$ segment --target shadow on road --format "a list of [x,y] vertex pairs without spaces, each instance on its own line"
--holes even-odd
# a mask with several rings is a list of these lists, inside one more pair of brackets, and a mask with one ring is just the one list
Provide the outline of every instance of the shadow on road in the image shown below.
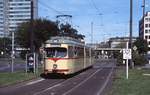
[[49,79],[68,79],[80,74],[81,73],[87,70],[92,68],[93,67],[89,67],[87,68],[72,74],[64,75],[66,74],[53,73],[48,73],[47,75],[43,73],[40,75],[42,78]]

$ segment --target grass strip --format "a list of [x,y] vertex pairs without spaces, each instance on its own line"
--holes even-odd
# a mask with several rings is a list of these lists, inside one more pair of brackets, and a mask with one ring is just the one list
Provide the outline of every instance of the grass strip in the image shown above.
[[7,72],[3,73],[0,73],[0,87],[1,87],[9,85],[14,84],[25,81],[33,79],[40,77],[40,75],[42,71],[41,68],[38,73],[39,74],[29,73],[25,73],[24,71],[20,71],[12,73],[5,73]]
[[139,69],[135,68],[136,69],[130,69],[129,72],[129,78],[127,81],[125,74],[125,70],[123,69],[118,69],[116,72],[116,76],[114,80],[112,89],[108,95],[150,95],[150,76],[146,76],[142,74],[150,74],[150,70]]

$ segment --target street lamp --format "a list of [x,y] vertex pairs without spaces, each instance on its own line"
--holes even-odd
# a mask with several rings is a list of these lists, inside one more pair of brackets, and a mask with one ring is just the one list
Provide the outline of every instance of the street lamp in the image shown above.
[[31,0],[31,29],[30,33],[31,31],[30,40],[30,52],[33,53],[34,51],[34,38],[33,25],[33,12],[34,12],[33,8],[34,8],[33,4],[33,0]]
[[[133,21],[133,14],[132,16],[133,12],[133,0],[130,0],[130,24],[129,28],[130,32],[129,43],[129,47],[132,51],[132,29],[133,29],[132,25]],[[133,64],[132,59],[131,57],[130,64],[133,69],[134,66],[134,62]]]
[[12,31],[12,47],[11,60],[12,58],[11,63],[11,72],[14,72],[14,61],[15,57],[14,54],[15,54],[14,47],[14,31]]

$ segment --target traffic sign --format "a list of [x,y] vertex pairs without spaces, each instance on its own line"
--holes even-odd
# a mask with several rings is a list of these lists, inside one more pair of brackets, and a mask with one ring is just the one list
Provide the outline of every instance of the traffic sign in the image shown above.
[[123,49],[123,59],[131,59],[132,58],[131,49]]
[[137,49],[136,45],[135,47],[134,45],[133,50],[136,51]]

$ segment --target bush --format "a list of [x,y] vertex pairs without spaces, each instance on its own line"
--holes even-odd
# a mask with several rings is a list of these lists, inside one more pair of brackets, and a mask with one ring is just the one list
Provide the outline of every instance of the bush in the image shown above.
[[144,65],[148,63],[148,61],[144,55],[138,54],[133,54],[134,56],[133,57],[133,61],[135,65]]
[[123,55],[124,54],[120,53],[120,51],[114,51],[113,54],[115,59],[117,59],[117,64],[115,65],[123,65]]
[[20,56],[22,59],[26,59],[26,55],[28,51],[21,51]]

